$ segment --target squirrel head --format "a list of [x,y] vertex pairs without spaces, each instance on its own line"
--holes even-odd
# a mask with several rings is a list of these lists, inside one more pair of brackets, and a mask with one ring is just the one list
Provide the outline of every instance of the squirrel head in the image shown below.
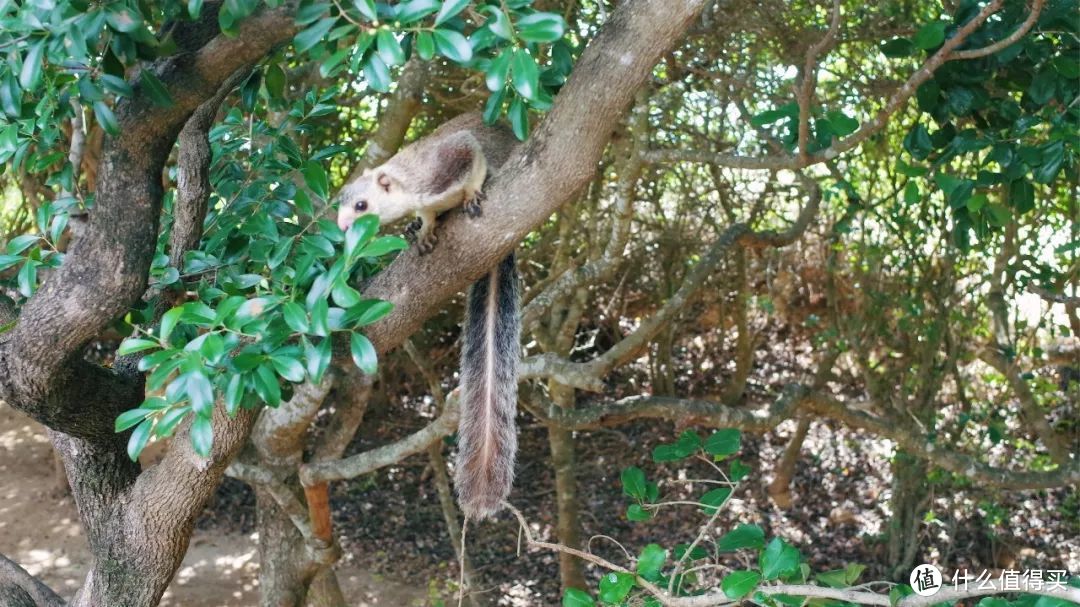
[[392,175],[382,167],[366,169],[358,178],[342,187],[337,199],[338,207],[337,224],[343,230],[347,230],[357,218],[369,212],[379,216],[381,226],[392,224],[415,210],[416,202],[415,194],[407,191],[403,183]]

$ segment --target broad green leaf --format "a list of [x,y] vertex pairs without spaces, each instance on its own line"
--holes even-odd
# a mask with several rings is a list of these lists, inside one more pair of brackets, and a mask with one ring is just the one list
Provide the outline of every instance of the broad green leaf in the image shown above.
[[652,513],[644,508],[639,504],[634,503],[627,508],[626,515],[628,520],[637,522],[649,520],[652,516]]
[[299,333],[306,333],[309,327],[308,323],[307,314],[303,307],[294,302],[287,302],[282,307],[282,311],[285,322],[291,329]]
[[534,99],[538,91],[539,71],[534,59],[525,49],[515,49],[511,64],[511,81],[516,91],[526,99]]
[[484,24],[497,36],[508,41],[513,39],[513,29],[509,19],[504,11],[500,8],[496,6],[486,6],[483,10],[491,15],[491,19]]
[[556,13],[538,12],[518,19],[516,23],[518,34],[523,40],[533,43],[549,43],[560,39],[565,31],[565,23],[562,17]]
[[1017,213],[1021,215],[1035,209],[1034,194],[1034,189],[1031,183],[1026,180],[1021,178],[1011,183],[1009,191],[1009,204]]
[[620,478],[622,483],[624,493],[629,496],[640,501],[644,501],[646,497],[645,476],[644,472],[638,467],[632,466],[624,469],[621,474]]
[[737,453],[741,447],[741,433],[739,429],[735,428],[717,430],[704,441],[704,450],[709,454],[715,456],[727,456]]
[[149,440],[153,426],[153,419],[147,418],[142,421],[135,429],[129,439],[127,446],[127,454],[132,461],[137,461],[139,456]]
[[751,467],[738,460],[735,460],[731,462],[728,475],[730,480],[733,482],[737,482],[743,479],[752,471]]
[[719,507],[721,507],[731,495],[732,489],[728,487],[724,487],[707,491],[699,500],[703,504],[702,511],[707,515],[711,515],[715,513]]
[[734,529],[723,535],[717,542],[717,550],[724,552],[747,548],[754,549],[758,549],[764,547],[764,531],[757,525],[740,524]]
[[903,200],[908,205],[915,205],[919,203],[921,199],[921,195],[919,187],[915,180],[909,180],[906,184],[903,191]]
[[346,322],[350,323],[353,327],[362,327],[373,323],[384,317],[393,310],[393,303],[382,300],[364,300],[349,309]]
[[154,435],[159,438],[166,438],[172,435],[175,429],[179,424],[191,410],[191,406],[185,405],[184,406],[173,408],[169,410],[161,416],[154,427]]
[[793,573],[798,569],[800,558],[799,551],[779,538],[774,538],[767,546],[760,556],[760,564],[764,578],[768,580],[774,580],[782,576]]
[[467,39],[460,33],[453,30],[445,29],[435,29],[432,33],[437,51],[442,55],[453,61],[460,63],[468,63],[472,58],[472,48]]
[[903,38],[895,38],[881,44],[880,49],[885,56],[891,58],[900,58],[910,56],[915,53],[915,47],[910,40]]
[[913,45],[920,49],[929,50],[939,46],[944,42],[947,23],[940,21],[936,21],[927,24],[921,27],[912,38]]
[[644,547],[639,555],[636,570],[639,575],[646,580],[651,581],[655,581],[659,578],[661,570],[667,558],[667,551],[657,544],[653,543]]
[[188,374],[186,385],[186,392],[192,406],[193,410],[200,414],[207,414],[211,410],[214,403],[214,398],[212,385],[208,377],[202,372],[192,372]]
[[331,28],[337,21],[337,17],[327,17],[320,20],[297,34],[294,39],[294,47],[298,53],[303,53],[309,50],[324,39]]
[[595,603],[590,595],[585,591],[575,588],[567,588],[564,593],[562,600],[562,607],[595,607]]
[[859,121],[838,110],[829,110],[826,114],[833,131],[836,136],[843,137],[854,133],[859,127]]
[[617,604],[624,600],[634,586],[635,582],[634,576],[630,574],[618,572],[609,572],[602,577],[599,586],[599,596],[602,602],[613,604]]
[[518,139],[523,141],[528,137],[529,131],[528,109],[521,97],[515,97],[511,103],[507,113],[510,120],[512,129],[515,135]]
[[160,347],[159,343],[154,340],[134,338],[128,338],[122,342],[117,351],[117,355],[124,356],[153,348]]
[[330,339],[324,339],[317,345],[312,345],[305,336],[303,340],[308,375],[313,382],[320,383],[330,363],[332,352]]
[[329,187],[327,174],[321,163],[313,161],[308,161],[303,165],[302,172],[305,183],[311,191],[324,200],[328,198]]
[[389,71],[385,63],[378,54],[371,54],[365,64],[363,69],[365,80],[370,87],[375,91],[384,93],[389,91],[391,81]]
[[169,344],[169,338],[172,332],[184,311],[184,307],[174,307],[163,314],[159,328],[158,339],[165,344]]
[[263,401],[268,405],[272,407],[277,407],[281,401],[281,395],[280,386],[276,376],[270,366],[264,364],[257,367],[255,371],[254,380],[256,392]]
[[226,413],[231,417],[235,417],[242,402],[244,393],[243,389],[244,385],[243,376],[238,373],[232,375],[224,392],[224,402]]
[[734,571],[724,577],[721,582],[721,589],[728,598],[734,600],[738,600],[746,596],[756,588],[761,580],[761,576],[757,571],[742,570]]
[[377,215],[370,213],[363,215],[354,222],[345,233],[345,244],[344,249],[346,256],[352,256],[358,247],[362,247],[366,245],[371,238],[377,233],[379,226],[379,220]]
[[109,25],[117,31],[124,33],[129,33],[134,31],[142,25],[143,21],[141,14],[123,3],[110,3],[106,10],[106,19]]
[[24,58],[22,68],[19,75],[19,84],[26,90],[34,90],[40,82],[43,70],[42,63],[43,54],[45,49],[46,40],[42,39],[31,46]]
[[439,0],[410,0],[396,5],[396,19],[403,24],[407,24],[421,19],[437,11],[440,6]]
[[198,20],[200,15],[203,4],[203,0],[188,0],[187,5],[188,13],[192,20]]
[[509,72],[510,62],[514,52],[508,48],[502,51],[490,63],[485,73],[485,83],[490,92],[494,92],[501,91],[505,86],[507,76]]
[[102,127],[105,132],[114,136],[119,134],[120,130],[118,122],[112,110],[103,101],[93,102],[93,108],[96,120]]
[[434,22],[434,26],[438,26],[452,18],[464,10],[469,5],[469,0],[444,0]]
[[304,366],[294,356],[270,354],[270,361],[278,375],[293,383],[298,383],[304,381],[305,371]]
[[377,21],[378,19],[376,8],[374,0],[353,0],[353,4],[357,11],[366,18],[371,21]]
[[376,35],[376,48],[379,55],[388,66],[395,66],[404,63],[405,59],[405,55],[400,43],[397,39],[393,31],[386,29],[380,29]]
[[383,236],[370,243],[360,250],[358,256],[369,258],[381,257],[392,252],[403,250],[408,248],[408,242],[402,238],[397,236]]
[[358,368],[368,375],[373,375],[377,370],[377,355],[374,347],[370,340],[365,336],[355,332],[351,334],[350,347],[350,351],[354,362]]
[[115,432],[122,432],[134,426],[147,417],[155,413],[155,409],[137,408],[125,412],[119,415],[115,420],[114,429]]
[[144,68],[140,73],[140,78],[139,83],[154,104],[166,108],[172,107],[174,103],[167,89],[164,85],[151,70]]
[[342,308],[349,308],[357,304],[361,301],[361,296],[359,292],[347,284],[343,278],[339,278],[333,285],[331,291],[331,295],[335,303]]
[[421,31],[416,33],[415,44],[416,50],[421,59],[426,61],[432,59],[435,53],[435,47],[433,37],[431,33],[427,31]]
[[190,432],[192,445],[196,453],[202,457],[209,457],[212,448],[213,440],[213,432],[210,419],[201,415],[195,415]]

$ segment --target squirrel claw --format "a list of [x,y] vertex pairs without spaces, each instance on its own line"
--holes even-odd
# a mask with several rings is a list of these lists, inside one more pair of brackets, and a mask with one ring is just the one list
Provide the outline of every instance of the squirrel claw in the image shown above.
[[420,230],[423,224],[423,220],[416,218],[405,227],[404,232],[405,236],[409,239],[415,241],[417,234]]
[[420,255],[425,255],[430,253],[434,250],[437,238],[433,232],[421,238],[417,242],[417,247]]
[[482,208],[481,204],[486,198],[485,194],[481,191],[477,191],[473,196],[464,202],[464,209],[466,214],[471,218],[475,218],[482,215]]

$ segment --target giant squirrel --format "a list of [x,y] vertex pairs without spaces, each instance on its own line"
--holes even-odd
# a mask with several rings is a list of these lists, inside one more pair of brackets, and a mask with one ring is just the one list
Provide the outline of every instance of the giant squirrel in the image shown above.
[[[480,520],[500,510],[512,486],[517,443],[515,420],[517,392],[517,368],[520,356],[520,331],[518,279],[513,252],[492,271],[470,287],[464,323],[460,370],[461,380],[460,391],[459,454],[454,475],[458,499],[467,519]],[[361,215],[373,212],[384,226],[414,213],[417,219],[410,225],[420,254],[431,253],[436,243],[435,226],[438,214],[460,206],[473,218],[481,214],[482,188],[489,174],[503,165],[517,141],[509,128],[485,125],[480,114],[464,114],[444,124],[429,135],[409,145],[380,166],[369,169],[343,187],[339,195],[338,225],[345,230]]]

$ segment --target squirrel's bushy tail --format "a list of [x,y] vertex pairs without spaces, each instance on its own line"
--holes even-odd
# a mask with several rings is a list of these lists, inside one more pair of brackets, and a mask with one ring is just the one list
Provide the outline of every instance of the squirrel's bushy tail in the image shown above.
[[468,519],[478,520],[497,512],[508,495],[513,481],[517,442],[515,418],[517,401],[517,368],[520,355],[520,330],[518,282],[514,256],[510,254],[489,275],[475,283],[469,290],[462,349],[460,394],[461,410],[459,430],[459,452],[455,474],[455,483],[459,502]]

